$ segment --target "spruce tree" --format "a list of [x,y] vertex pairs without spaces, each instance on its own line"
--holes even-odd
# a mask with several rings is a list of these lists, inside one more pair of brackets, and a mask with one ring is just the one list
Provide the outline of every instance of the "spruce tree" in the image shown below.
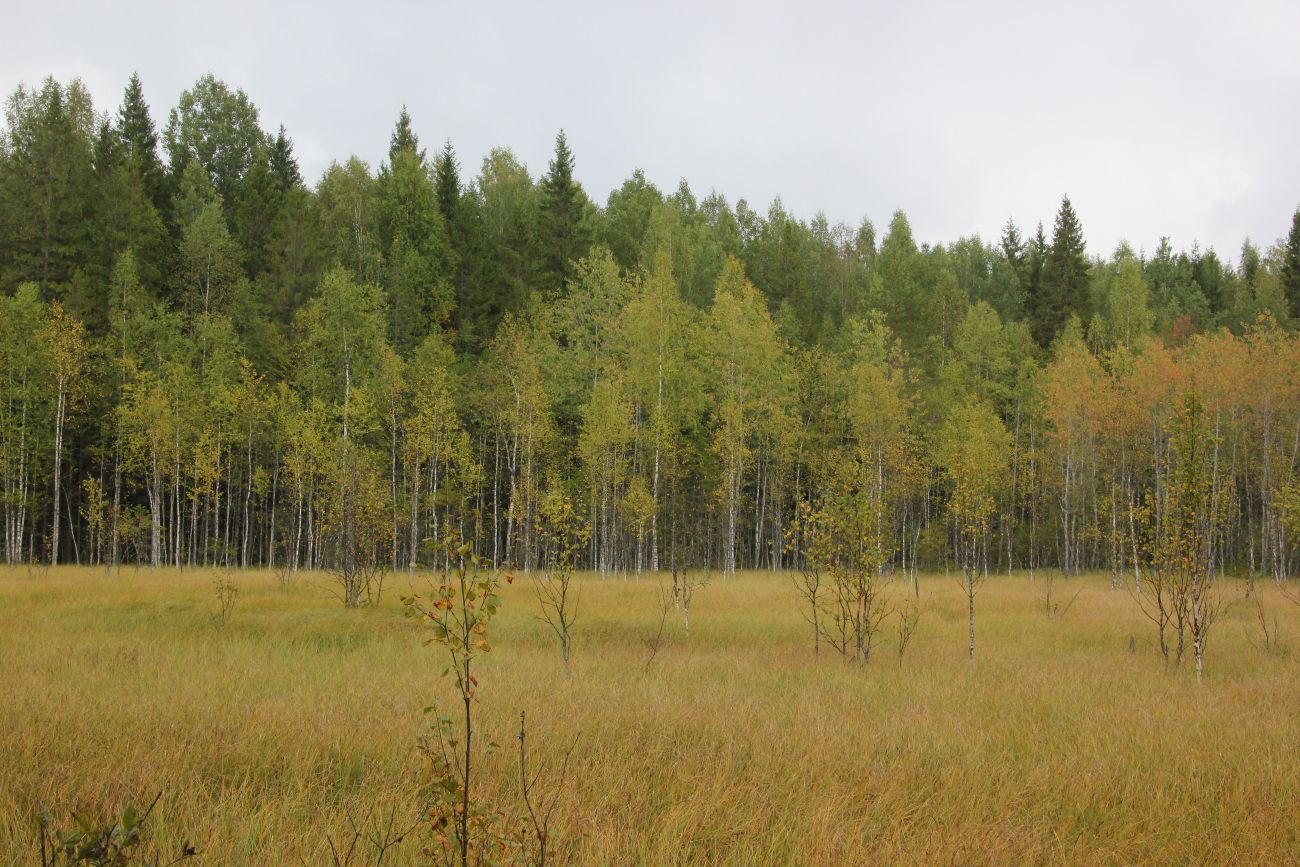
[[1243,243],[1241,251],[1238,271],[1239,275],[1246,284],[1253,285],[1261,263],[1261,255],[1257,248],[1248,237]]
[[877,252],[876,233],[874,225],[870,219],[864,217],[855,235],[855,248],[858,255],[869,261],[873,260]]
[[275,139],[269,144],[268,155],[270,167],[281,193],[302,184],[302,180],[297,162],[294,156],[292,141],[286,136],[285,127],[281,124]]
[[1013,220],[1009,219],[1004,227],[1000,242],[1001,249],[1005,257],[1019,278],[1022,274],[1024,262],[1025,246],[1019,230]]
[[232,214],[234,235],[245,255],[245,264],[250,275],[256,276],[265,270],[267,262],[267,247],[275,218],[279,211],[283,194],[271,157],[266,148],[259,147],[239,189],[239,197]]
[[69,283],[92,255],[89,218],[93,207],[94,171],[94,126],[89,97],[79,80],[65,87],[48,77],[38,91],[20,89],[8,102],[9,140],[0,178],[0,193],[9,214],[0,244],[0,269],[5,287],[11,288],[28,281],[36,282],[46,297],[62,297]]
[[472,278],[475,256],[474,200],[463,193],[459,172],[459,167],[451,141],[447,139],[434,161],[434,188],[442,220],[455,262],[451,280],[456,299],[454,326],[461,331],[464,326],[462,311],[474,309],[475,300],[469,297],[472,292]]
[[1084,242],[1080,223],[1067,196],[1063,200],[1054,225],[1052,243],[1042,275],[1042,284],[1038,292],[1033,321],[1035,337],[1042,346],[1048,346],[1072,314],[1084,315],[1089,265],[1084,255]]
[[162,210],[166,204],[165,173],[158,152],[158,135],[148,106],[144,99],[141,82],[137,73],[133,73],[127,86],[118,114],[117,130],[122,142],[126,158],[133,163],[154,206]]
[[1292,224],[1283,251],[1281,278],[1282,287],[1293,317],[1300,318],[1300,208],[1298,207],[1293,216]]
[[265,301],[272,316],[282,326],[288,326],[294,314],[309,298],[319,279],[326,258],[318,223],[316,202],[312,192],[299,184],[284,191],[266,248]]
[[454,224],[461,194],[461,187],[459,175],[459,168],[451,141],[448,139],[435,159],[434,170],[434,182],[440,210],[446,223],[449,227]]
[[400,153],[407,151],[415,153],[422,167],[425,162],[425,152],[419,149],[419,142],[417,136],[412,129],[410,116],[404,104],[393,132],[390,138],[389,165],[393,164]]
[[561,129],[556,138],[555,154],[539,187],[540,198],[539,233],[542,249],[543,290],[561,294],[573,272],[575,262],[587,253],[591,240],[585,212],[589,203],[586,194],[573,177],[574,157],[568,146],[565,134]]
[[414,348],[435,324],[445,322],[454,307],[455,299],[451,282],[455,261],[433,182],[416,150],[405,147],[396,152],[393,163],[380,176],[378,227],[384,251],[384,286],[388,290],[393,342],[398,351],[406,352]]
[[1226,277],[1224,266],[1213,249],[1201,253],[1196,253],[1193,258],[1193,279],[1209,305],[1210,311],[1217,314],[1224,310]]

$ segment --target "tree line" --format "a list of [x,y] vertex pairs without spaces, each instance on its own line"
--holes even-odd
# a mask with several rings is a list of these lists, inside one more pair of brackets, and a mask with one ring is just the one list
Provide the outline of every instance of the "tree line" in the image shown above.
[[575,158],[562,131],[546,172],[537,178],[507,149],[493,150],[467,178],[449,141],[430,155],[403,109],[377,170],[356,157],[332,164],[312,187],[301,176],[287,131],[266,132],[248,95],[206,75],[181,95],[160,133],[134,75],[116,112],[97,112],[80,81],[17,88],[8,99],[0,148],[0,501],[5,562],[395,570],[428,567],[447,539],[464,540],[483,561],[532,569],[554,555],[546,517],[572,508],[585,522],[578,564],[612,575],[686,565],[724,570],[802,566],[829,550],[884,574],[957,566],[969,576],[1007,569],[1109,570],[1115,582],[1142,582],[1178,543],[1213,575],[1240,570],[1283,577],[1293,569],[1300,508],[1300,210],[1284,239],[1262,251],[1247,240],[1236,263],[1197,248],[1088,254],[1080,218],[1065,198],[1050,230],[1007,224],[1000,238],[918,246],[901,210],[883,231],[794,217],[777,200],[763,213],[715,192],[699,199],[685,182],[666,194],[637,171],[598,206],[574,177]]

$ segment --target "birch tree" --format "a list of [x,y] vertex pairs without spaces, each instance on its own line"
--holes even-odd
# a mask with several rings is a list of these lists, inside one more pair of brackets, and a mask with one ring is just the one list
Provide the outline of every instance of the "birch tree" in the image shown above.
[[1008,435],[999,417],[985,404],[968,402],[955,407],[943,427],[937,457],[950,484],[948,509],[953,531],[953,552],[961,571],[961,584],[968,604],[969,657],[973,658],[975,650],[975,599],[979,586],[987,572],[987,555],[991,526],[997,504],[996,495],[1006,476],[1010,447]]

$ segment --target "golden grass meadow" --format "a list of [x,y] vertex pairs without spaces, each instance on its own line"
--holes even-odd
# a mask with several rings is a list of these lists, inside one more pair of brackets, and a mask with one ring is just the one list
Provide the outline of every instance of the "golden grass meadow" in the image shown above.
[[[481,797],[512,812],[519,810],[516,738],[519,711],[527,711],[532,760],[556,761],[577,737],[553,824],[556,864],[753,864],[1300,863],[1300,609],[1267,582],[1258,589],[1281,634],[1280,650],[1262,648],[1255,605],[1235,582],[1222,585],[1227,607],[1210,640],[1205,681],[1198,684],[1190,665],[1167,671],[1135,601],[1101,575],[1057,583],[1058,598],[1078,597],[1056,620],[1044,612],[1044,581],[1021,575],[989,577],[977,598],[977,657],[966,658],[965,598],[953,577],[921,576],[919,628],[900,661],[890,620],[867,666],[848,665],[826,648],[814,659],[809,625],[788,576],[746,572],[728,580],[716,575],[693,599],[689,637],[672,613],[653,663],[646,645],[658,622],[657,581],[581,576],[573,665],[568,677],[526,578],[505,589],[491,652],[480,662],[479,734],[504,746],[481,763]],[[105,816],[163,793],[148,827],[160,852],[190,838],[207,865],[329,864],[329,839],[342,839],[351,816],[416,817],[428,766],[415,748],[432,701],[451,709],[455,694],[437,651],[402,613],[398,597],[423,579],[392,575],[380,607],[348,612],[330,595],[324,576],[304,576],[285,589],[271,572],[234,573],[238,601],[224,626],[217,620],[212,571],[62,569],[0,571],[0,863],[38,863],[35,815],[41,802],[58,815]],[[420,841],[412,835],[384,863],[416,863]]]

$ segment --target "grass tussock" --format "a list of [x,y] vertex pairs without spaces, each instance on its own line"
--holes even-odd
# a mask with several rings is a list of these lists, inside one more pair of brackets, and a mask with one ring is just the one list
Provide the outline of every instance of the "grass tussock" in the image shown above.
[[[1222,587],[1229,604],[1211,640],[1204,683],[1187,666],[1167,670],[1134,600],[1099,577],[1066,582],[1075,604],[1057,620],[1044,612],[1043,583],[1023,575],[990,578],[977,597],[977,658],[966,659],[965,599],[954,580],[922,577],[920,628],[900,661],[888,619],[868,666],[846,665],[824,646],[816,659],[797,595],[786,577],[755,573],[711,581],[692,601],[689,638],[673,612],[652,664],[646,644],[658,625],[656,582],[582,578],[571,676],[525,580],[506,589],[491,652],[480,664],[480,733],[504,746],[481,764],[482,797],[518,811],[514,742],[519,710],[527,711],[533,760],[558,759],[577,735],[568,784],[552,822],[560,863],[622,864],[1057,863],[1285,863],[1300,860],[1300,609],[1267,584],[1258,589],[1281,634],[1280,649],[1261,646],[1255,605],[1236,584]],[[381,608],[344,612],[321,579],[305,578],[286,590],[271,573],[236,573],[237,602],[222,625],[211,572],[0,571],[0,863],[33,861],[36,807],[101,816],[165,792],[150,823],[163,849],[193,839],[210,864],[322,863],[329,836],[342,833],[350,816],[415,817],[426,769],[414,746],[426,723],[422,707],[454,701],[440,661],[400,610],[397,595],[422,579],[391,576]],[[412,840],[385,863],[410,863],[417,850]]]

